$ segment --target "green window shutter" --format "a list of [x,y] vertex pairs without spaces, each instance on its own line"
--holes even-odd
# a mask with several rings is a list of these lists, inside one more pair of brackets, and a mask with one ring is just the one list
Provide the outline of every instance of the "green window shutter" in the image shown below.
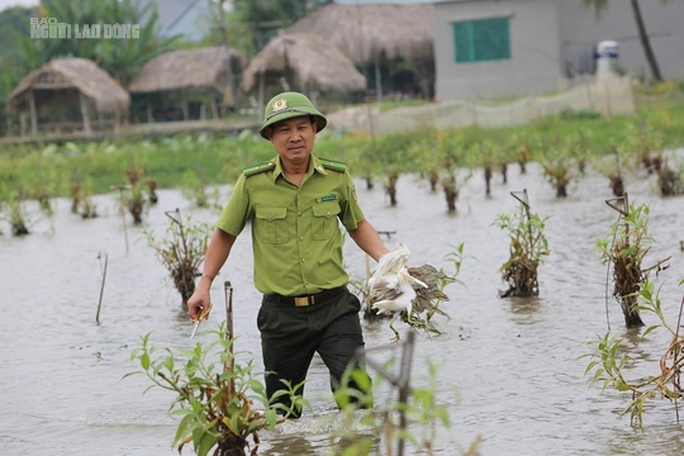
[[453,27],[455,58],[456,63],[470,62],[473,61],[473,54],[471,34],[472,28],[472,24],[468,22],[462,22],[458,23],[455,23]]
[[509,18],[497,18],[453,23],[455,58],[456,63],[474,62],[496,60],[511,59],[510,33]]

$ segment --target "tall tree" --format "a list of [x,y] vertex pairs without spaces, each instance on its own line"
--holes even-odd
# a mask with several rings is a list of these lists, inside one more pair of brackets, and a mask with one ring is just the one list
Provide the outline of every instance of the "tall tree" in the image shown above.
[[17,7],[10,7],[0,11],[0,134],[5,133],[7,126],[7,116],[4,107],[8,96],[24,74],[21,72],[22,58],[18,46],[18,41],[23,37],[29,36],[30,32],[30,18],[37,15],[35,7]]
[[[662,81],[663,79],[657,60],[653,51],[645,25],[639,2],[638,0],[630,0],[631,7],[633,12],[637,28],[639,39],[645,52],[645,56],[652,73],[653,77],[656,81]],[[597,18],[608,8],[609,0],[583,0],[584,6],[593,9]],[[659,0],[663,3],[666,3],[670,0]]]
[[174,48],[178,37],[161,38],[159,34],[159,17],[156,5],[152,2],[143,6],[139,0],[41,0],[38,10],[40,16],[47,18],[54,18],[59,22],[75,25],[114,24],[130,24],[139,26],[138,33],[130,38],[117,39],[107,38],[103,35],[97,39],[75,39],[72,29],[72,39],[47,38],[43,39],[32,39],[27,35],[20,37],[18,44],[22,54],[23,71],[27,72],[41,66],[56,57],[83,57],[94,61],[123,85],[128,84],[137,71],[144,63],[162,53]]

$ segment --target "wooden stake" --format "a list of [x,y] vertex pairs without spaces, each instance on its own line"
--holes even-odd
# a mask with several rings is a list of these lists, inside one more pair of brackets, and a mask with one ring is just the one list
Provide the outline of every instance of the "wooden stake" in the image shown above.
[[[226,337],[228,341],[233,337],[233,310],[232,305],[233,289],[230,281],[225,281],[224,284],[225,301],[226,315]],[[234,353],[232,342],[229,346],[229,355],[226,363],[224,366],[224,372],[231,373],[234,371]],[[233,376],[230,381],[230,389],[228,393],[230,399],[234,396],[236,391],[235,384],[235,379]]]
[[618,212],[625,217],[629,215],[629,207],[628,194],[626,191],[622,196],[610,199],[605,201],[607,205]]
[[106,252],[104,255],[104,265],[103,269],[101,286],[100,291],[99,298],[96,315],[96,322],[99,326],[100,323],[99,319],[101,308],[106,277],[107,272],[108,260],[108,255]]

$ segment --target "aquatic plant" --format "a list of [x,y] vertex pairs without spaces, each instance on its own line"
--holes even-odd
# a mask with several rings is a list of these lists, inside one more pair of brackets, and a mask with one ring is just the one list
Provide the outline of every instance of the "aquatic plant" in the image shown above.
[[538,268],[543,261],[543,257],[549,255],[548,242],[544,234],[546,218],[542,218],[535,214],[531,213],[526,191],[523,191],[524,199],[520,199],[512,191],[512,195],[521,202],[517,211],[512,214],[502,214],[498,216],[493,224],[503,230],[507,231],[510,239],[509,258],[499,269],[502,275],[502,281],[508,285],[508,289],[500,293],[500,297],[527,297],[539,295]]
[[440,170],[443,165],[443,158],[437,144],[442,135],[437,132],[435,141],[423,140],[412,144],[408,151],[408,157],[415,165],[415,171],[421,174],[421,176],[427,178],[431,193],[436,192],[439,181]]
[[90,177],[84,180],[77,176],[72,176],[70,186],[71,208],[71,212],[75,214],[80,214],[83,219],[95,218],[98,216],[96,206],[92,199],[92,185]]
[[178,209],[174,211],[167,211],[166,214],[170,220],[166,230],[166,235],[162,240],[157,239],[151,231],[144,231],[148,245],[154,249],[159,260],[169,272],[175,287],[181,296],[183,306],[187,306],[187,301],[196,289],[195,278],[202,273],[199,268],[206,255],[206,248],[210,233],[210,226],[205,223],[193,223],[190,217],[186,218],[187,225],[184,224]]
[[663,156],[658,169],[656,172],[658,185],[662,196],[674,196],[684,194],[684,164],[681,160],[677,161],[675,157],[673,157],[674,165],[671,165],[671,160]]
[[473,175],[472,168],[474,167],[472,154],[467,154],[475,149],[471,147],[468,151],[465,151],[463,143],[460,138],[447,145],[447,150],[444,151],[444,168],[440,183],[441,183],[447,205],[448,212],[455,214],[457,210],[456,203],[461,190],[467,183]]
[[19,194],[16,190],[10,190],[8,187],[4,186],[0,186],[0,220],[5,219],[10,225],[12,236],[21,236],[29,234],[28,225],[23,202]]
[[612,225],[611,232],[607,238],[597,240],[597,245],[601,251],[603,263],[609,263],[612,267],[613,297],[620,303],[627,328],[639,327],[644,325],[639,313],[637,294],[640,288],[646,279],[645,273],[642,269],[642,261],[649,249],[645,244],[653,239],[648,235],[648,219],[650,208],[646,203],[638,206],[628,204],[626,195],[621,201],[624,207],[620,209],[620,215],[617,221]]
[[[210,206],[210,200],[206,190],[206,180],[202,172],[198,172],[192,169],[188,169],[182,177],[179,186],[182,196],[193,203],[198,207],[203,208]],[[218,199],[218,191],[215,191],[213,197],[214,201]]]
[[611,153],[593,158],[592,165],[601,174],[609,179],[609,185],[615,197],[622,197],[625,193],[625,184],[624,180],[626,171],[630,169],[630,157],[624,142],[616,142],[611,145]]
[[[153,384],[144,391],[157,387],[177,394],[170,407],[170,415],[180,418],[172,444],[181,454],[184,446],[192,443],[196,456],[237,456],[256,455],[259,447],[259,431],[266,429],[275,429],[278,423],[282,423],[293,410],[280,403],[271,405],[263,384],[255,377],[252,359],[243,364],[236,363],[233,348],[236,338],[230,337],[224,322],[219,328],[205,333],[210,338],[208,343],[197,342],[193,349],[181,349],[176,353],[169,349],[151,346],[149,333],[141,338],[141,346],[132,352],[131,359],[140,362],[140,369],[126,374],[124,378],[136,375],[145,375]],[[305,399],[296,395],[297,387],[290,388],[275,394],[289,394],[294,408],[307,406]],[[260,404],[259,411],[255,407],[255,402]]]
[[568,196],[568,186],[577,174],[577,165],[575,157],[572,154],[572,149],[569,143],[561,143],[555,146],[548,146],[544,152],[538,154],[537,160],[542,167],[545,176],[555,189],[557,198],[564,198]]
[[150,204],[157,204],[158,202],[158,196],[156,192],[156,191],[158,187],[158,181],[155,179],[149,179],[147,183],[149,196],[148,194],[148,196]]
[[[684,337],[680,332],[684,307],[684,296],[681,300],[678,319],[675,325],[668,324],[663,313],[663,304],[660,298],[660,287],[656,290],[653,282],[646,278],[635,295],[643,300],[639,308],[656,316],[660,323],[650,326],[642,333],[642,337],[658,329],[666,330],[670,334],[671,339],[658,363],[659,373],[631,381],[625,377],[624,370],[635,363],[634,359],[622,355],[623,349],[622,341],[609,332],[593,341],[594,351],[581,357],[591,359],[585,370],[585,375],[592,373],[592,383],[601,382],[603,389],[611,387],[618,391],[631,393],[632,399],[620,415],[623,416],[629,413],[632,426],[642,427],[647,401],[660,397],[670,400],[675,403],[675,415],[679,423],[679,416],[677,401],[684,396],[684,388],[681,383],[681,375],[684,368]],[[684,286],[684,278],[678,284]]]
[[394,207],[397,203],[396,192],[397,194],[397,189],[396,185],[398,181],[399,177],[399,172],[394,170],[388,170],[386,173],[386,181],[384,186],[386,193],[390,199],[390,205]]
[[486,196],[491,196],[491,181],[495,169],[500,169],[505,179],[507,168],[503,156],[502,149],[498,143],[490,140],[485,140],[474,146],[475,150],[470,154],[476,161],[475,165],[483,168],[485,184],[485,192]]
[[527,134],[516,133],[511,136],[506,147],[507,154],[515,161],[519,164],[521,174],[526,174],[526,165],[532,158],[532,152],[534,145],[534,139],[531,135]]
[[645,170],[651,173],[659,171],[663,160],[663,155],[664,145],[662,132],[647,121],[640,120],[635,124],[629,125],[627,131],[627,138],[628,146],[633,152]]

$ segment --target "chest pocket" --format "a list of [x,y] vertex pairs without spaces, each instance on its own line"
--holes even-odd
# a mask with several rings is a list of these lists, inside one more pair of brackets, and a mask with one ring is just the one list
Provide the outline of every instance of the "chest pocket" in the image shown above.
[[313,205],[312,210],[313,214],[311,231],[313,240],[324,240],[333,238],[339,231],[338,219],[337,216],[341,210],[338,202],[336,201],[317,203]]
[[288,237],[286,223],[287,207],[258,207],[255,211],[255,216],[254,225],[255,235],[260,239],[270,244],[281,244],[288,241]]

